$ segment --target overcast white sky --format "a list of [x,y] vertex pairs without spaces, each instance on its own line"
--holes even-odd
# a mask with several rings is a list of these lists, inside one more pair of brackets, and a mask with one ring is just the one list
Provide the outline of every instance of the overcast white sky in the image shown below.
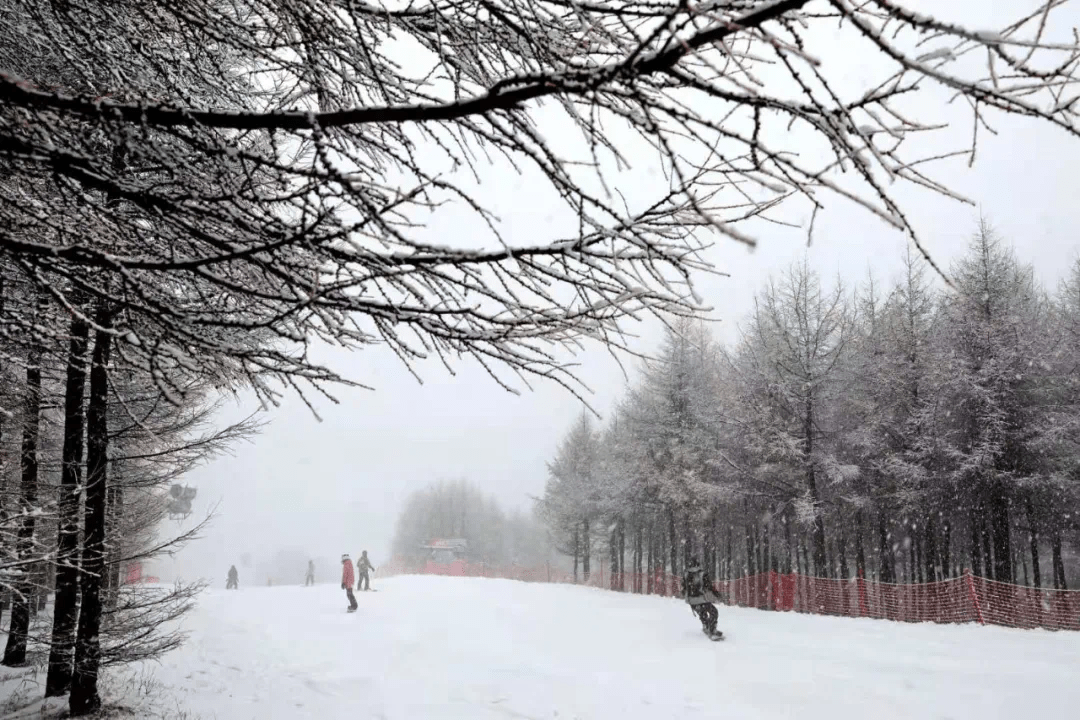
[[[340,389],[340,405],[320,404],[321,422],[297,399],[291,397],[269,415],[270,424],[255,441],[191,474],[187,482],[198,489],[195,516],[217,507],[217,517],[203,538],[175,558],[158,561],[154,570],[164,577],[204,577],[222,583],[228,566],[249,552],[256,560],[292,548],[319,559],[324,566],[345,552],[368,550],[377,566],[386,559],[399,506],[408,493],[440,479],[469,478],[509,506],[527,507],[529,496],[543,491],[547,461],[582,406],[570,393],[551,384],[515,397],[500,388],[472,363],[461,363],[456,377],[433,365],[422,369],[424,384],[420,386],[391,353],[378,348],[358,353],[333,353],[331,362],[346,375],[377,387],[375,392]],[[937,177],[980,204],[975,208],[922,192],[904,191],[897,195],[936,260],[946,264],[963,251],[981,211],[1049,286],[1057,283],[1078,253],[1080,140],[1045,124],[1000,116],[993,122],[1000,136],[984,135],[976,166],[969,170],[963,160],[938,168]],[[779,229],[759,232],[760,245],[755,251],[721,240],[709,258],[731,278],[701,278],[698,291],[714,309],[715,333],[725,341],[735,338],[735,325],[751,308],[753,296],[769,276],[808,252],[813,268],[855,283],[871,271],[888,280],[897,274],[906,239],[881,221],[843,201],[833,200],[819,219],[813,246],[807,249],[803,233]],[[514,175],[491,182],[502,214],[517,236],[536,234],[534,242],[543,240],[553,220],[531,203],[529,188]],[[582,378],[593,390],[592,405],[604,413],[624,390],[624,376],[604,350],[594,347],[580,357]],[[1032,4],[1028,1],[949,0],[947,15],[966,16],[971,26],[992,29]],[[656,324],[643,328],[638,347],[649,350],[660,337]],[[867,65],[849,53],[851,81],[863,84]],[[456,242],[468,242],[469,228],[447,228]],[[248,413],[254,406],[241,402],[222,420]],[[964,118],[932,106],[930,117]],[[954,136],[961,144],[969,125]],[[928,6],[926,0],[908,6]]]

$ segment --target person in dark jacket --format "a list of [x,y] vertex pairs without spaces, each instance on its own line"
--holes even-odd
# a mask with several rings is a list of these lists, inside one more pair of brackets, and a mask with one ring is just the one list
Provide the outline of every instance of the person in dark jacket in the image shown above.
[[357,590],[370,590],[369,572],[374,572],[375,568],[370,562],[366,550],[364,550],[361,557],[357,562],[357,568],[359,575],[359,579],[357,583]]
[[716,629],[718,617],[718,612],[714,604],[718,599],[714,593],[711,579],[702,567],[697,559],[693,558],[689,562],[683,584],[684,597],[694,613],[701,621],[703,632],[711,638],[718,638],[724,635]]
[[352,585],[354,581],[354,576],[351,558],[346,554],[342,554],[342,589],[345,590],[350,604],[347,612],[353,612],[357,609],[358,605],[353,592]]
[[305,578],[305,587],[310,585],[314,585],[314,565],[313,560],[309,560],[307,568],[307,572]]
[[238,589],[238,572],[234,564],[232,565],[228,571],[226,589]]

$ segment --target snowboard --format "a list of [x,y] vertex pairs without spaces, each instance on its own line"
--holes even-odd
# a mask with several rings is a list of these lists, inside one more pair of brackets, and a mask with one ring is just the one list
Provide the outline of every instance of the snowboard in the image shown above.
[[721,631],[717,631],[711,634],[703,630],[703,632],[710,640],[715,641],[721,641],[725,639],[724,635]]

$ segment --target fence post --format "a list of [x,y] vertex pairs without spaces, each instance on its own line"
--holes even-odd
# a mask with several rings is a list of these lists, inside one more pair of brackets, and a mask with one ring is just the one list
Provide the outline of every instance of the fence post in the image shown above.
[[864,576],[862,571],[860,568],[857,580],[858,597],[860,609],[860,615],[865,618],[868,614],[868,611]]
[[976,612],[976,616],[980,624],[986,625],[974,585],[972,575],[970,569],[965,568],[964,573],[970,598]]

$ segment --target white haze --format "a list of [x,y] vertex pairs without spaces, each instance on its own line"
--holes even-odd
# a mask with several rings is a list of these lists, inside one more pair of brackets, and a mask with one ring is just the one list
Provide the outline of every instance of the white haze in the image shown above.
[[[416,367],[424,382],[421,386],[391,352],[379,348],[361,353],[325,355],[346,376],[374,387],[375,391],[339,388],[335,392],[340,404],[315,399],[321,423],[298,397],[290,396],[264,416],[271,422],[255,441],[189,475],[185,482],[199,489],[193,517],[164,531],[182,531],[214,509],[216,516],[202,537],[177,556],[156,561],[150,570],[165,579],[204,577],[221,584],[230,563],[240,567],[241,583],[265,583],[266,564],[280,550],[318,559],[320,580],[337,578],[336,557],[367,549],[376,566],[387,559],[398,509],[409,493],[439,479],[468,478],[509,508],[530,506],[530,496],[542,492],[547,462],[582,406],[572,394],[554,384],[535,384],[533,392],[515,379],[520,396],[504,391],[475,362],[458,362],[453,376],[434,361]],[[1080,219],[1075,168],[1080,167],[1080,142],[1048,124],[990,115],[998,137],[982,131],[977,161],[973,170],[962,157],[937,167],[935,177],[978,204],[976,208],[908,187],[895,193],[934,259],[944,268],[964,250],[981,213],[1052,288],[1077,255]],[[704,303],[713,308],[714,332],[721,340],[731,341],[766,278],[807,252],[812,266],[827,278],[833,274],[851,285],[871,272],[885,281],[897,274],[906,239],[868,212],[830,196],[827,210],[818,216],[813,245],[807,248],[804,231],[758,225],[754,232],[761,242],[755,251],[721,239],[708,257],[727,277],[699,278],[698,289]],[[563,218],[554,216],[537,200],[528,180],[508,173],[485,179],[485,191],[500,199],[499,209],[514,238],[543,240]],[[619,365],[603,348],[593,345],[577,357],[590,404],[602,413],[622,394],[626,380]],[[1020,11],[968,0],[932,4],[920,4],[942,17],[963,17],[981,27],[995,27]],[[922,120],[964,120],[952,138],[961,144],[970,125],[970,112],[942,106],[947,94],[939,92]],[[442,223],[438,229],[441,243],[473,244],[474,227]],[[636,328],[635,349],[647,352],[657,345],[661,327],[653,321]],[[221,415],[223,423],[257,410],[250,396],[242,396]],[[858,86],[870,79],[858,56],[850,53],[850,81]],[[302,582],[304,566],[298,558],[294,576],[280,581]],[[259,568],[241,566],[246,553]],[[635,360],[622,358],[633,377]]]

